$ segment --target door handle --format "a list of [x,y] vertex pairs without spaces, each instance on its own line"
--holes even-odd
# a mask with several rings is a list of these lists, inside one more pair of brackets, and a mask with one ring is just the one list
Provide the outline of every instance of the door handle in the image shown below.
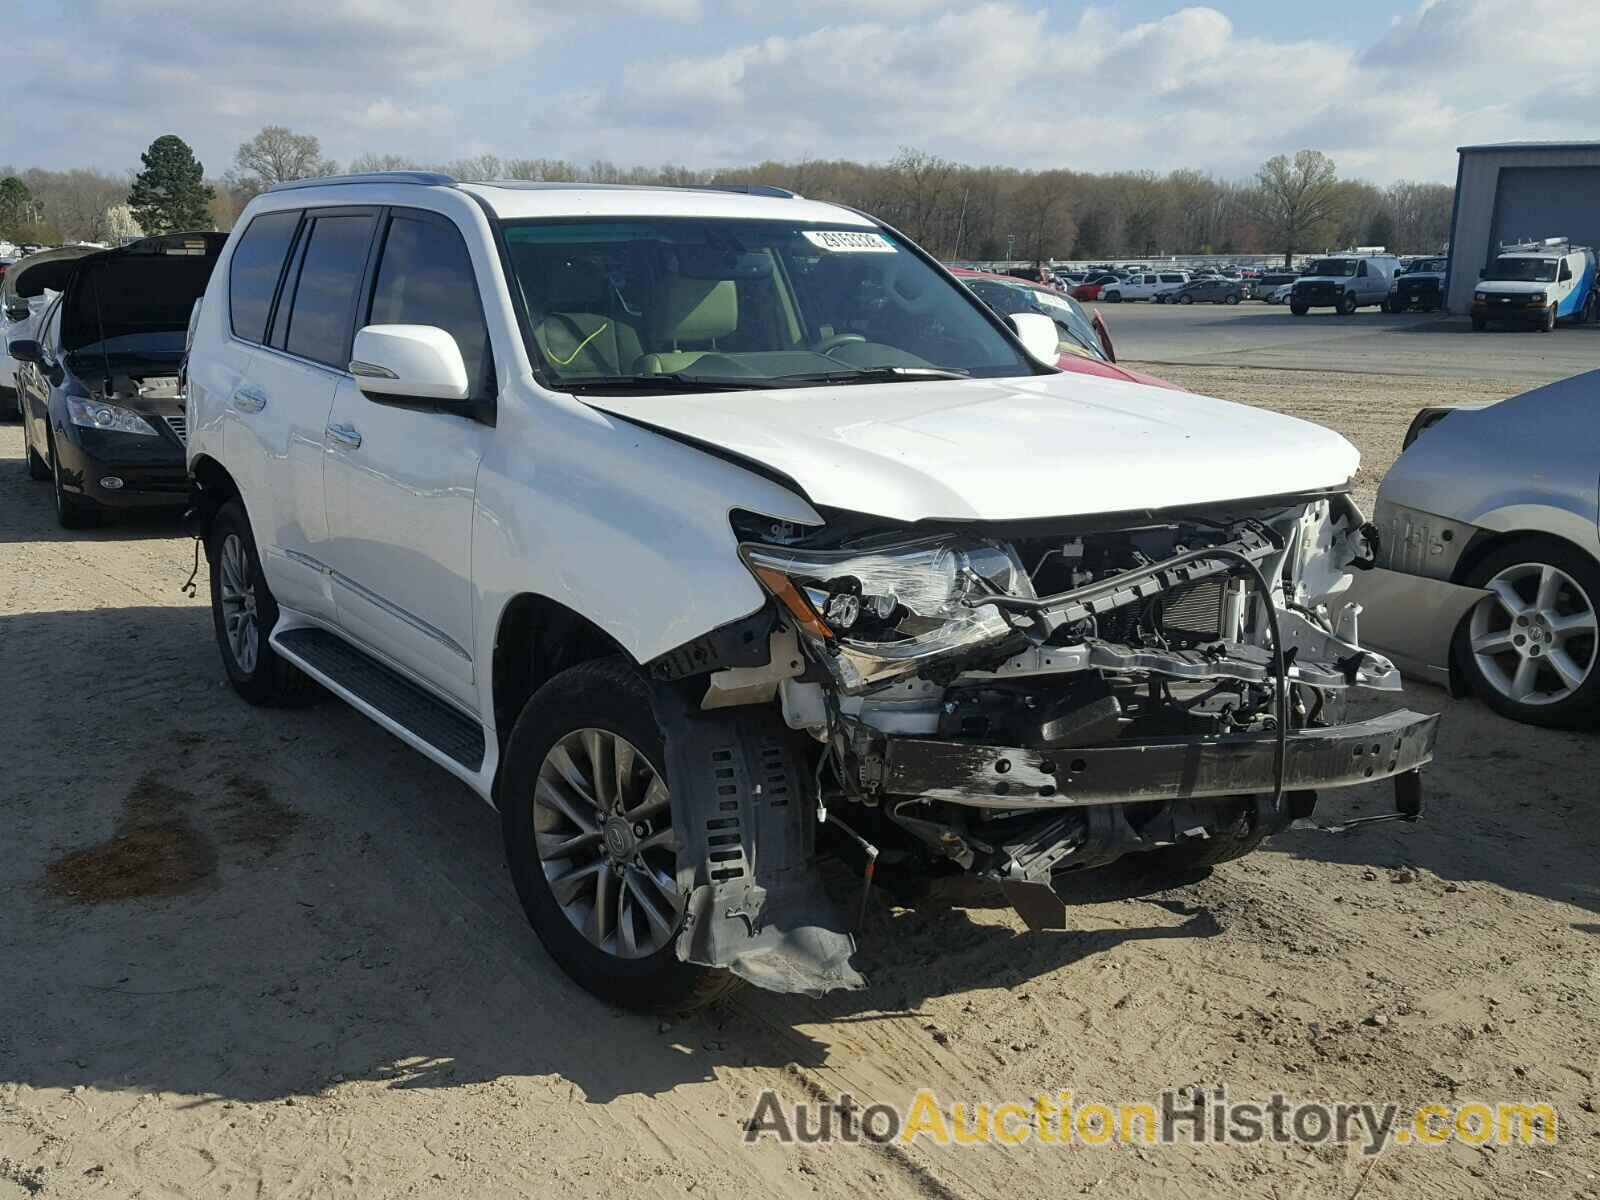
[[351,449],[358,449],[362,443],[362,436],[359,431],[354,425],[347,423],[336,423],[326,426],[326,433],[333,441],[342,446]]
[[260,413],[267,405],[267,395],[258,388],[247,384],[235,390],[230,399],[231,406],[244,413]]

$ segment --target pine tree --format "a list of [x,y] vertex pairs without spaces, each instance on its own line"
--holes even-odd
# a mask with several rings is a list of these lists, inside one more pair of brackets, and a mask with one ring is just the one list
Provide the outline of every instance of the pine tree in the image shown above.
[[214,190],[203,183],[203,168],[182,138],[169,134],[157,138],[141,157],[145,168],[136,176],[127,199],[141,228],[151,234],[211,228],[213,222],[209,206]]

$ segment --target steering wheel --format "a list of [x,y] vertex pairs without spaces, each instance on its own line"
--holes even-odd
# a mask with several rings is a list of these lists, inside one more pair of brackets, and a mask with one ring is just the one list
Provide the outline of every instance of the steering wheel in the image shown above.
[[865,343],[866,339],[863,335],[851,333],[840,333],[825,337],[812,347],[813,352],[825,355],[840,346],[853,343]]

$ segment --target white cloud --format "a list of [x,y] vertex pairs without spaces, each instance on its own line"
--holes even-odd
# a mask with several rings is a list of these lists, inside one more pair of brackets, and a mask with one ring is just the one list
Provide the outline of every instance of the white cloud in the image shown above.
[[[976,8],[951,0],[825,0],[781,7],[761,0],[614,0],[599,12],[559,0],[457,0],[446,9],[381,0],[77,0],[50,32],[12,36],[10,92],[29,96],[27,121],[12,135],[0,129],[0,159],[68,161],[124,165],[158,132],[178,131],[204,149],[219,171],[236,144],[268,122],[319,133],[331,154],[383,150],[427,158],[457,158],[472,144],[505,155],[722,166],[768,157],[887,157],[906,144],[961,160],[1099,170],[1199,167],[1227,175],[1249,174],[1268,155],[1309,146],[1331,153],[1347,175],[1451,179],[1455,146],[1469,142],[1590,136],[1599,93],[1588,53],[1600,36],[1600,0],[1520,0],[1511,15],[1504,0],[1395,0],[1399,13],[1388,27],[1351,30],[1351,40],[1267,38],[1240,26],[1217,5],[1180,7],[1158,20],[1130,23],[1110,4],[1069,16],[1045,0],[994,0]],[[692,39],[698,50],[649,53],[652,42],[681,47]],[[551,86],[554,76],[587,79],[581,86]],[[632,36],[617,52],[611,34],[621,28]]]
[[560,152],[584,157],[584,145],[604,145],[609,159],[724,165],[765,157],[886,156],[909,144],[962,160],[1097,169],[1202,167],[1228,174],[1246,174],[1270,154],[1311,146],[1330,152],[1345,170],[1378,178],[1452,178],[1456,144],[1524,136],[1585,137],[1595,85],[1586,49],[1600,32],[1597,0],[1525,0],[1510,23],[1502,0],[1424,0],[1365,45],[1310,39],[1283,41],[1242,34],[1225,13],[1211,6],[1184,7],[1156,21],[1127,25],[1109,8],[1090,8],[1068,27],[1054,24],[1045,10],[1019,1],[906,20],[874,19],[832,22],[809,34],[768,37],[716,53],[636,63],[602,86],[545,101],[534,132],[560,140]]

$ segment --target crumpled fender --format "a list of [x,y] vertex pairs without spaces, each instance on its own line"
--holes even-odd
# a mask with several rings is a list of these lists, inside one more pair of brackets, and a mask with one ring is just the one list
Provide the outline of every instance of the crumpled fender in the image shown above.
[[867,983],[849,962],[856,945],[846,920],[822,887],[814,862],[814,825],[800,738],[769,705],[700,711],[694,681],[652,683],[653,705],[666,742],[666,766],[674,826],[680,837],[678,884],[688,898],[685,928],[675,947],[680,960],[727,970],[766,990],[820,996],[830,991],[862,989]]

